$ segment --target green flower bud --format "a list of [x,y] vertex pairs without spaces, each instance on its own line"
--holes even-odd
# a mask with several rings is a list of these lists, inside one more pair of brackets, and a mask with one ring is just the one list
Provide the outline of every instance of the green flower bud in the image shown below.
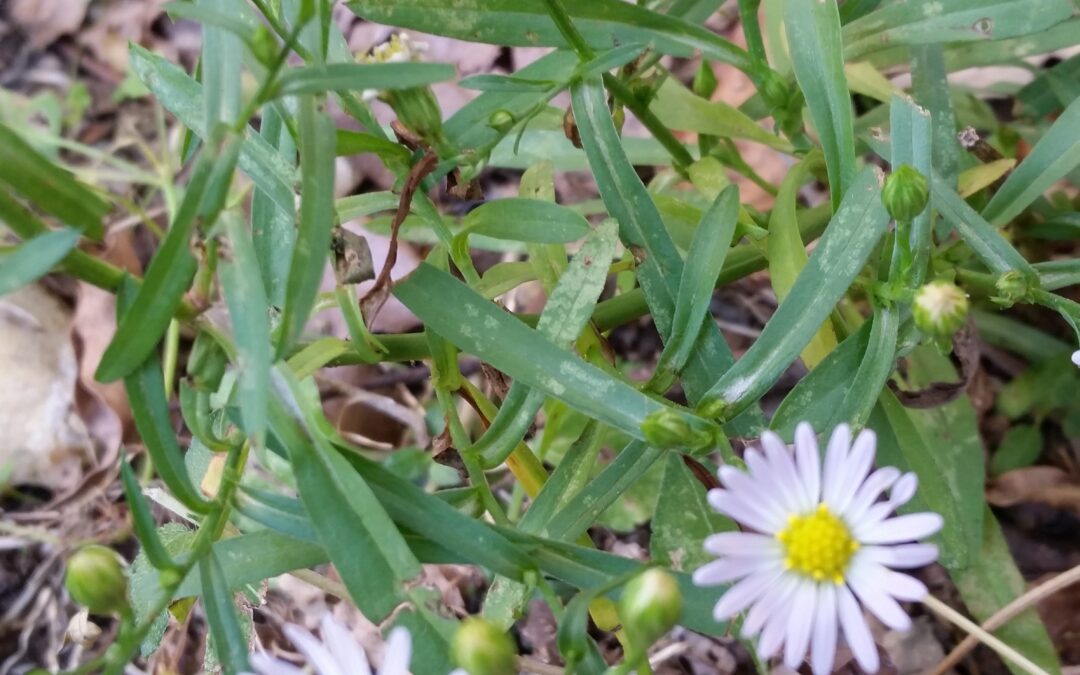
[[662,636],[676,624],[682,612],[683,603],[677,581],[670,573],[658,568],[650,568],[630,581],[626,586],[619,602],[619,615],[628,634],[639,649],[644,649]]
[[463,621],[454,636],[451,648],[453,660],[471,675],[509,675],[515,672],[516,660],[516,651],[508,635],[490,622],[480,617],[471,617]]
[[256,28],[251,40],[250,46],[253,54],[259,62],[266,66],[271,66],[277,58],[279,47],[276,40],[270,30],[264,24],[259,24]]
[[661,448],[686,447],[693,450],[707,448],[715,445],[717,427],[705,420],[668,407],[664,407],[648,416],[642,423],[641,428],[647,442],[655,447]]
[[1024,276],[1021,272],[1013,270],[1002,275],[994,282],[998,293],[991,299],[996,303],[1008,307],[1024,299],[1029,293],[1031,289],[1029,281]]
[[383,97],[397,115],[400,121],[410,130],[417,134],[430,145],[436,145],[441,138],[442,132],[442,121],[441,110],[430,87],[425,86],[398,90],[390,90],[383,93]]
[[918,289],[913,299],[913,318],[920,331],[938,338],[949,338],[965,324],[969,306],[968,297],[958,286],[946,281],[936,281],[927,284]]
[[882,192],[882,200],[886,209],[892,218],[899,222],[910,222],[925,209],[929,198],[929,187],[927,179],[916,168],[905,164],[894,170],[886,179]]
[[72,598],[95,614],[125,613],[129,611],[127,595],[127,578],[124,561],[113,549],[99,545],[89,545],[78,550],[68,559],[65,580],[65,585]]
[[516,122],[514,115],[509,110],[503,109],[498,109],[491,113],[487,122],[488,126],[500,132],[505,132],[510,130]]
[[718,82],[710,63],[707,60],[703,59],[692,81],[692,91],[697,95],[703,98],[709,99],[715,92],[718,86]]

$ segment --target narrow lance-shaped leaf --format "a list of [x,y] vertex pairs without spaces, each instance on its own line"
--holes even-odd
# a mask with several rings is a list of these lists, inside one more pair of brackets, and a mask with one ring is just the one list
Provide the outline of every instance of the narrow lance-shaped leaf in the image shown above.
[[[264,286],[270,303],[277,308],[283,307],[288,274],[296,236],[293,208],[284,209],[263,189],[257,186],[252,194],[251,217],[253,242]],[[259,134],[272,146],[276,147],[281,157],[291,164],[295,155],[295,145],[276,107],[268,106],[263,110]]]
[[[550,17],[544,0],[457,0],[450,6],[442,0],[359,0],[348,4],[355,13],[373,22],[402,27],[465,40],[510,46],[543,46],[568,47],[566,41]],[[618,0],[591,0],[587,2],[568,3],[567,8],[577,28],[592,47],[606,50],[616,43],[650,43],[660,52],[688,57],[696,49],[706,56],[747,70],[752,66],[746,52],[703,27]]]
[[[135,369],[124,378],[124,385],[131,407],[133,420],[157,473],[173,495],[188,508],[198,513],[209,513],[214,505],[205,499],[193,485],[176,438],[165,393],[165,387],[160,361],[153,349],[150,355],[136,365]],[[136,291],[134,282],[129,278],[125,278],[117,298],[117,311],[121,321],[130,311]]]
[[[784,178],[777,193],[774,207],[769,218],[769,235],[766,242],[769,276],[776,298],[781,302],[787,297],[798,276],[805,267],[809,259],[798,224],[798,194],[803,184],[812,174],[813,170],[822,166],[823,160],[820,153],[815,152],[791,169]],[[837,346],[837,338],[830,322],[827,318],[801,353],[802,360],[808,368],[814,368]]]
[[666,391],[674,382],[675,377],[685,367],[708,312],[715,283],[731,245],[737,220],[739,204],[739,192],[737,186],[729,185],[717,197],[698,225],[682,272],[672,325],[671,336],[665,345],[654,372],[652,385],[655,391]]
[[229,214],[225,219],[225,229],[231,248],[232,259],[221,263],[219,273],[234,332],[237,352],[238,389],[237,396],[245,433],[258,445],[262,445],[266,427],[269,390],[269,376],[272,360],[267,299],[250,234],[238,214]]
[[28,240],[13,251],[0,256],[0,297],[36,280],[47,273],[75,247],[80,236],[77,230],[63,229],[45,233]]
[[556,345],[517,319],[507,314],[452,276],[425,263],[394,287],[394,294],[431,329],[463,350],[475,355],[528,386],[542,390],[590,416],[614,426],[635,437],[645,439],[640,425],[650,414],[665,410],[673,413],[694,429],[708,429],[712,426],[690,413],[678,413],[675,409],[641,393],[629,385]]
[[[581,134],[583,148],[609,214],[620,223],[620,236],[625,246],[643,248],[644,259],[637,269],[637,275],[654,321],[662,337],[670,339],[678,289],[677,280],[681,278],[683,262],[649,194],[629,162],[611,117],[599,78],[590,78],[576,84],[571,90],[574,116]],[[716,325],[706,324],[696,343],[681,381],[690,402],[696,402],[708,388],[735,361]],[[761,422],[752,416],[734,422],[733,431],[750,436]]]
[[885,230],[890,219],[881,202],[881,171],[868,166],[860,174],[846,195],[829,226],[789,294],[766,325],[760,337],[737,363],[715,383],[698,407],[708,416],[729,419],[761,397],[805,347],[860,271]]
[[250,671],[247,655],[247,643],[236,615],[236,607],[226,581],[225,574],[213,550],[199,561],[199,571],[202,588],[205,612],[215,648],[223,670],[226,675],[237,675]]
[[833,207],[837,208],[855,177],[856,169],[852,109],[844,69],[843,47],[836,0],[791,0],[785,3],[784,21],[795,74],[824,151]]
[[153,515],[130,465],[123,457],[120,462],[120,472],[126,500],[132,515],[133,527],[142,549],[150,563],[157,569],[161,570],[173,568],[174,562],[165,547],[157,533],[157,527]]
[[364,614],[376,622],[384,620],[405,598],[405,584],[419,574],[420,566],[370,488],[341,455],[319,434],[311,434],[298,416],[304,414],[292,388],[297,386],[285,372],[275,371],[275,395],[271,404],[271,429],[279,444],[287,449],[301,499],[322,544],[341,577],[353,600]]
[[451,64],[433,63],[333,63],[324,65],[309,66],[287,70],[278,80],[274,90],[275,96],[290,96],[338,91],[389,90],[423,86],[454,78],[455,70]]
[[189,248],[202,205],[204,196],[218,162],[235,164],[237,155],[234,150],[240,139],[233,137],[219,155],[206,148],[196,162],[183,199],[166,235],[150,263],[143,281],[132,302],[132,307],[120,318],[117,330],[94,375],[100,382],[109,382],[129,374],[142,363],[155,348],[179,305],[185,292],[189,289],[198,264]]
[[716,512],[707,502],[705,489],[685,464],[682,457],[676,453],[669,453],[665,461],[664,472],[654,516],[650,524],[650,553],[654,562],[666,565],[677,571],[691,572],[714,558],[704,550],[703,544],[706,538],[715,533],[737,529],[734,522]]
[[[617,242],[617,226],[611,219],[602,223],[590,234],[551,294],[537,324],[536,331],[562,349],[569,349],[589,320],[607,277],[607,268],[614,255]],[[504,461],[524,436],[544,401],[544,390],[529,389],[524,383],[514,381],[499,411],[488,430],[468,451],[481,454],[484,467],[493,467]],[[546,203],[535,200],[528,200],[538,204]]]
[[334,205],[333,194],[336,135],[333,122],[313,96],[299,98],[299,144],[302,185],[299,226],[289,273],[278,346],[279,358],[299,337],[308,319],[316,298],[329,252],[334,221]]
[[1016,270],[1031,278],[1037,277],[1035,271],[1027,261],[1002,235],[951,188],[945,185],[940,178],[933,178],[931,185],[931,204],[939,213],[957,232],[992,273],[1003,274]]
[[842,402],[835,408],[830,422],[822,428],[830,429],[841,423],[846,423],[856,428],[861,428],[869,417],[895,366],[899,323],[899,309],[895,307],[879,307],[874,310],[867,346],[857,370],[842,389],[844,393]]
[[1000,226],[1012,220],[1056,182],[1080,165],[1080,98],[1077,98],[1064,110],[1021,163],[1013,171],[997,191],[983,210],[982,216],[993,225]]
[[507,198],[488,202],[471,211],[463,220],[464,233],[474,233],[502,239],[535,243],[568,243],[584,237],[590,230],[588,223],[583,216],[573,209],[550,202],[524,198]]
[[88,187],[79,182],[67,171],[40,154],[5,124],[0,123],[0,154],[4,159],[0,164],[0,183],[5,183],[28,200],[36,207],[74,227],[82,229],[85,236],[97,240],[103,236],[102,219],[110,208],[109,204]]
[[[930,181],[933,176],[932,125],[929,113],[907,97],[895,96],[890,101],[891,152],[891,163],[894,170],[903,165],[911,165]],[[908,243],[912,253],[911,286],[917,287],[925,277],[929,260],[931,246],[932,208],[926,208],[917,216],[912,224]],[[900,258],[899,243],[893,257],[893,269],[898,270]]]

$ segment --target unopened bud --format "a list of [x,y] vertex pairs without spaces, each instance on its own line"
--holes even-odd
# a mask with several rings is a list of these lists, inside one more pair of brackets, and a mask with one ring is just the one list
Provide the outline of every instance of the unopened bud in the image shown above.
[[958,286],[946,281],[936,281],[927,284],[918,289],[913,299],[913,318],[920,331],[935,337],[945,338],[950,337],[964,325],[969,307],[968,297]]
[[683,603],[677,581],[670,573],[658,568],[650,568],[630,581],[626,586],[619,602],[619,615],[628,634],[642,649],[656,641],[675,625],[681,615]]
[[708,99],[715,93],[718,85],[718,81],[710,63],[707,60],[703,59],[692,81],[692,91],[698,96]]
[[642,423],[641,430],[647,442],[651,445],[658,448],[685,447],[694,450],[710,447],[715,444],[717,427],[706,420],[668,407],[664,407],[648,416]]
[[515,672],[516,658],[516,651],[508,635],[490,622],[480,617],[470,617],[461,623],[453,639],[451,650],[454,661],[471,675],[509,675]]
[[441,137],[442,131],[442,121],[441,110],[431,88],[424,86],[397,90],[389,90],[383,93],[383,97],[397,115],[399,120],[410,130],[422,138],[430,145],[435,145]]
[[910,222],[925,209],[929,198],[929,187],[927,179],[916,168],[905,164],[894,170],[886,179],[882,192],[882,200],[890,216],[898,222]]
[[250,47],[253,54],[259,62],[268,67],[273,64],[277,57],[279,49],[277,42],[270,30],[264,24],[259,24],[256,28],[251,38]]
[[503,109],[498,109],[490,114],[487,123],[488,126],[500,132],[505,132],[512,128],[516,121],[514,116],[509,110]]
[[1002,275],[996,280],[995,285],[997,292],[992,298],[995,303],[1007,307],[1011,306],[1017,302],[1021,301],[1031,292],[1031,285],[1029,281],[1021,272],[1013,270]]
[[93,613],[103,615],[126,612],[129,608],[127,596],[127,578],[124,561],[113,549],[99,545],[89,545],[78,550],[68,559],[64,585],[73,599]]

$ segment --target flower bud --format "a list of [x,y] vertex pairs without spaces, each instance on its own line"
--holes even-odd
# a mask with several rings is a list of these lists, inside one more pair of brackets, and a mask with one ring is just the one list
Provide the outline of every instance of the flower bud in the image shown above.
[[1014,270],[1001,275],[995,282],[997,293],[992,298],[993,302],[1003,306],[1009,307],[1025,298],[1031,290],[1029,281],[1021,272]]
[[268,28],[264,24],[259,24],[256,28],[251,39],[250,46],[253,54],[259,62],[268,67],[272,65],[278,56],[279,47],[275,38]]
[[453,639],[451,650],[454,661],[471,675],[509,675],[515,672],[516,660],[516,651],[509,637],[490,622],[480,617],[470,617],[461,623]]
[[882,192],[882,199],[886,209],[891,217],[899,222],[910,222],[925,209],[929,198],[929,187],[927,179],[914,167],[904,164],[893,171],[886,179]]
[[942,338],[950,337],[964,325],[969,307],[968,297],[959,287],[947,281],[934,281],[919,288],[913,299],[913,317],[916,325],[923,333]]
[[637,643],[638,649],[644,649],[662,636],[676,624],[682,612],[682,599],[676,579],[669,573],[659,568],[650,568],[630,581],[626,586],[619,602],[619,615],[630,638]]
[[509,110],[503,109],[497,109],[489,115],[487,123],[488,126],[500,132],[505,132],[512,128],[516,121],[514,116]]
[[706,99],[710,99],[717,89],[718,83],[715,73],[707,60],[703,59],[692,81],[692,91],[698,96]]
[[95,614],[126,613],[129,609],[127,594],[127,578],[124,561],[113,549],[99,545],[89,545],[78,550],[68,559],[65,580],[65,586],[72,598]]
[[424,86],[397,90],[389,90],[383,93],[382,98],[389,104],[403,124],[430,145],[436,145],[442,136],[442,119],[441,110],[430,87]]
[[657,448],[685,447],[694,450],[710,447],[715,444],[717,428],[705,420],[668,407],[664,407],[648,416],[642,423],[641,428],[647,442]]

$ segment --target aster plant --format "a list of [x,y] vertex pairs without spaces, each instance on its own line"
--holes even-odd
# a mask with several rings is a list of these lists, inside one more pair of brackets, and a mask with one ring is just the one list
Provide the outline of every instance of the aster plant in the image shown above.
[[[351,0],[203,0],[167,4],[171,19],[201,23],[204,41],[194,70],[132,44],[129,68],[177,130],[138,197],[165,212],[156,253],[138,276],[110,265],[90,242],[108,241],[112,212],[145,210],[97,179],[101,150],[0,123],[0,220],[21,243],[0,257],[0,293],[55,271],[116,293],[116,333],[96,367],[96,379],[125,389],[138,437],[118,467],[140,552],[128,570],[110,555],[109,630],[73,671],[115,674],[156,652],[164,635],[193,623],[207,633],[207,670],[291,674],[302,664],[269,657],[254,620],[281,575],[294,574],[354,607],[389,640],[382,673],[506,672],[647,673],[675,624],[713,640],[743,640],[762,673],[777,664],[829,674],[843,644],[867,673],[888,663],[868,621],[902,632],[918,617],[943,616],[991,647],[1016,671],[1056,673],[1059,659],[1039,616],[1024,612],[993,634],[978,626],[1026,590],[983,489],[985,449],[967,386],[975,377],[983,344],[1015,354],[999,412],[1010,421],[1031,417],[1076,434],[1080,306],[1068,295],[1080,272],[1061,242],[1075,239],[1080,133],[1077,57],[1034,73],[1004,121],[984,101],[999,89],[953,89],[950,73],[1073,47],[1080,38],[1073,0],[978,3],[972,0],[646,0]],[[337,623],[325,619],[319,639],[293,626],[284,635],[317,673],[366,672],[366,656]],[[471,564],[483,577],[466,602],[484,621],[445,606],[424,565]],[[539,601],[557,621],[557,658],[515,655],[517,623]],[[506,48],[499,72],[464,73],[440,61],[442,44],[469,51],[476,42]],[[334,188],[338,162],[362,154],[389,178],[380,189]],[[648,549],[636,561],[598,548],[601,530],[622,533],[648,524]],[[383,412],[404,424],[391,444],[350,431]],[[352,366],[393,388],[393,399],[332,378]],[[374,45],[350,42],[342,8],[378,28]],[[952,608],[928,593],[926,566],[955,588]],[[70,586],[75,601],[98,597],[76,563]],[[564,177],[584,170],[597,191],[583,196]],[[451,111],[439,96],[454,86],[467,102]],[[727,86],[738,77],[753,93],[735,102]],[[322,333],[313,315],[332,316],[336,332]],[[412,327],[395,333],[388,312]]]

